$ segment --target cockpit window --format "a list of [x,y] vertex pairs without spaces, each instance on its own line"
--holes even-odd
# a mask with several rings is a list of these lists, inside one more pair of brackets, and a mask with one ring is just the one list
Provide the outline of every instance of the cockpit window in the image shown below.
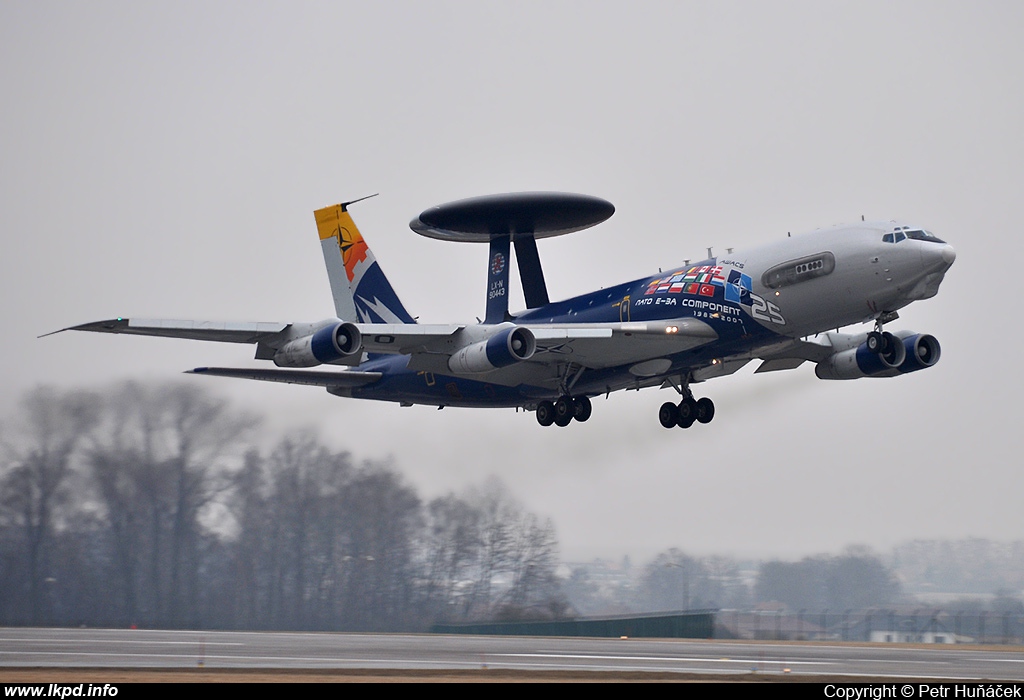
[[892,233],[887,233],[883,235],[883,243],[898,243],[908,238],[910,239],[945,244],[945,242],[927,231],[919,229],[911,229],[906,226],[894,228]]
[[944,244],[945,242],[927,231],[921,230],[909,230],[905,232],[907,236],[912,239]]

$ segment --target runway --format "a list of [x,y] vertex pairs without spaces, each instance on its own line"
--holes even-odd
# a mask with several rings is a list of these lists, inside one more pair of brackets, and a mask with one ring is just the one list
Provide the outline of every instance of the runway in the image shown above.
[[529,671],[544,670],[611,672],[663,672],[709,674],[784,674],[818,676],[848,675],[865,677],[1024,681],[1024,650],[1017,648],[912,647],[881,645],[728,642],[724,641],[513,637],[376,634],[0,628],[0,667],[69,667],[170,669],[174,668],[245,669],[379,669],[446,670],[500,669]]

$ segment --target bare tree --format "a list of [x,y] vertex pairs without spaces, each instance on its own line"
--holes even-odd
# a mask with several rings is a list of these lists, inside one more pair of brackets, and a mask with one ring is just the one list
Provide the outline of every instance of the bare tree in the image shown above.
[[462,585],[472,583],[473,571],[481,548],[480,531],[481,513],[465,500],[452,493],[435,499],[429,503],[427,508],[428,528],[425,539],[426,587],[423,592],[426,603],[435,619],[448,620],[465,608],[459,604],[465,592]]
[[495,477],[491,477],[479,488],[469,490],[464,499],[477,513],[475,581],[463,602],[463,617],[489,618],[498,613],[505,618],[540,614],[542,610],[558,614],[567,607],[555,576],[557,548],[553,525],[549,520],[542,521],[533,514],[526,512],[522,505],[511,496],[503,483]]
[[548,519],[541,520],[534,514],[519,510],[511,527],[512,535],[511,555],[509,563],[511,574],[511,585],[505,596],[504,617],[562,617],[568,608],[568,603],[560,589],[560,585],[555,573],[558,564],[557,540],[553,523]]
[[[714,607],[723,599],[725,590],[723,582],[705,560],[689,556],[674,547],[658,555],[644,570],[639,589],[640,607],[647,610],[681,610]],[[717,569],[723,564],[719,561],[714,563]]]
[[478,527],[479,550],[476,571],[476,579],[469,596],[465,599],[463,616],[485,618],[492,614],[494,580],[509,571],[512,545],[511,525],[518,511],[518,506],[508,493],[503,483],[495,477],[489,477],[481,487],[468,490],[466,500],[479,512]]
[[901,588],[895,576],[878,558],[865,548],[851,547],[839,557],[824,555],[805,558],[798,562],[771,561],[763,563],[759,570],[755,592],[758,601],[779,601],[793,610],[805,609],[832,610],[857,609],[890,604],[901,596]]
[[350,626],[356,629],[396,629],[413,611],[416,549],[423,524],[421,502],[414,490],[405,484],[398,474],[382,465],[368,464],[359,470],[346,490],[342,503],[348,532],[346,560],[348,564],[346,577],[348,598],[345,610]]
[[334,581],[332,569],[335,564],[333,553],[337,547],[338,528],[336,506],[324,498],[328,492],[337,500],[337,490],[349,477],[350,466],[347,454],[333,455],[310,435],[295,435],[281,441],[272,452],[268,461],[269,478],[272,485],[267,504],[267,512],[270,519],[266,533],[271,549],[267,563],[270,570],[271,586],[269,604],[271,618],[278,623],[301,627],[308,626],[313,620],[313,610],[323,607],[323,595],[333,595]]
[[126,613],[133,622],[138,614],[157,624],[187,624],[197,608],[199,590],[198,577],[203,510],[230,484],[225,457],[242,449],[240,441],[255,419],[230,410],[224,401],[215,399],[194,385],[165,385],[148,388],[129,382],[111,396],[107,406],[105,432],[94,440],[88,459],[106,514],[124,591]]
[[97,397],[87,392],[60,392],[52,388],[41,387],[28,394],[21,403],[19,414],[5,434],[2,485],[2,505],[22,534],[31,623],[43,622],[43,589],[48,552],[57,518],[57,511],[64,501],[75,448],[89,430],[96,424],[98,414]]

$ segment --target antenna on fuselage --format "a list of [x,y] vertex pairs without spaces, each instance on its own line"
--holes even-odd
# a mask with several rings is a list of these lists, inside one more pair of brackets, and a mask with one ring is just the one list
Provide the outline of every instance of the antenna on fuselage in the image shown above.
[[379,195],[379,193],[376,193],[346,202],[340,204],[341,209],[344,213],[348,208],[351,205]]
[[547,192],[526,192],[484,196],[456,201],[428,209],[410,223],[410,227],[419,234],[440,240],[489,243],[487,294],[485,323],[499,323],[511,318],[508,313],[509,248],[513,243],[527,308],[547,306],[549,298],[536,244],[536,239],[558,236],[588,228],[606,220],[615,212],[614,206],[605,200],[587,195]]

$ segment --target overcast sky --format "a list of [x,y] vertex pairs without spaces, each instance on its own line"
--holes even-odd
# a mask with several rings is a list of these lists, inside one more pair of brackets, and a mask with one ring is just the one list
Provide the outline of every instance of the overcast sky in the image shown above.
[[725,247],[743,248],[842,221],[900,218],[925,227],[955,246],[959,256],[936,298],[912,305],[891,328],[933,333],[942,342],[942,360],[934,369],[895,379],[823,383],[808,365],[791,372],[753,376],[751,368],[696,388],[718,405],[715,422],[686,431],[660,428],[656,409],[673,395],[653,389],[597,399],[589,423],[542,430],[531,415],[507,410],[431,409],[337,399],[316,388],[187,377],[266,415],[271,433],[316,424],[325,440],[362,458],[392,458],[427,497],[499,475],[531,509],[554,518],[566,558],[646,556],[673,545],[690,552],[798,556],[864,543],[880,550],[911,538],[1022,538],[1021,328],[1017,326],[1024,212],[1024,4],[1017,2],[651,2],[0,3],[0,287],[4,335],[1,416],[35,384],[101,387],[124,379],[179,380],[181,371],[199,365],[252,366],[251,347],[74,333],[35,339],[62,326],[117,316],[311,322],[334,314],[312,213],[318,207],[380,191],[380,196],[352,207],[356,220],[409,310],[425,322],[470,321],[484,311],[485,248],[420,238],[407,225],[424,208],[463,197],[524,189],[582,192],[612,200],[617,214],[596,229],[540,244],[553,300],[642,276]]

